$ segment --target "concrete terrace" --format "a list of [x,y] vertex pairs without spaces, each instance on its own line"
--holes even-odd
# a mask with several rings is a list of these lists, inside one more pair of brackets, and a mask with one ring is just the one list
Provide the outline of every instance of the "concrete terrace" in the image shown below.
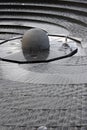
[[81,41],[82,49],[83,47],[86,55],[79,55],[68,58],[54,62],[49,63],[33,64],[21,64],[13,63],[2,61],[0,61],[0,130],[37,130],[38,127],[44,125],[50,130],[87,130],[87,54],[87,1],[85,0],[43,0],[35,0],[37,1],[31,0],[0,0],[0,41],[6,40],[13,37],[20,36],[27,30],[33,27],[38,27],[48,31],[49,34],[56,34],[61,33],[61,29],[69,35],[74,37],[78,37]]

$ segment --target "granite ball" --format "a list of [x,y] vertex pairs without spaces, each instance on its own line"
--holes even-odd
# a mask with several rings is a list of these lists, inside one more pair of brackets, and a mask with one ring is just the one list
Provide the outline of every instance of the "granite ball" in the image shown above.
[[41,126],[36,130],[47,130],[47,127],[45,126]]
[[22,49],[27,51],[30,52],[36,52],[40,51],[40,52],[44,50],[49,50],[50,45],[49,42],[49,38],[47,34],[48,33],[44,31],[44,30],[36,28],[32,28],[34,29],[31,29],[24,33],[22,40]]

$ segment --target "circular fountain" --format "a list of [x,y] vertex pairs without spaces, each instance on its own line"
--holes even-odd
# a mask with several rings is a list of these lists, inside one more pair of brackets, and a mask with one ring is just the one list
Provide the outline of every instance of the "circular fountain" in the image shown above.
[[[7,61],[18,63],[34,63],[49,62],[65,58],[69,57],[77,53],[77,47],[76,42],[75,40],[71,40],[68,44],[67,40],[68,38],[68,42],[70,39],[65,36],[53,35],[53,36],[48,34],[47,32],[41,29],[37,28],[33,28],[31,29],[26,31],[22,37],[17,38],[9,39],[5,41],[4,42],[0,47],[0,56],[2,60]],[[73,42],[73,46],[71,46],[71,42]],[[66,44],[67,46],[67,48],[63,46]]]

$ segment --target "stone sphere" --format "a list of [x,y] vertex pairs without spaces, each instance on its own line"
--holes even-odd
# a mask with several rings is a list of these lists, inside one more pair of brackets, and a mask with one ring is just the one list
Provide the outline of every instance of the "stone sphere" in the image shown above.
[[47,127],[43,126],[41,126],[36,130],[47,130]]
[[32,28],[34,29],[31,29],[24,33],[26,34],[23,35],[22,42],[22,49],[27,51],[30,52],[36,52],[45,50],[49,50],[50,45],[49,44],[49,39],[47,34],[44,30],[36,28]]

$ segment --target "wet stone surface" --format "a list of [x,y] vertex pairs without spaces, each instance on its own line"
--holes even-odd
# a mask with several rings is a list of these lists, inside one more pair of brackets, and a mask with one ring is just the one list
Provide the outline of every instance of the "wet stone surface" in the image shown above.
[[[75,55],[77,52],[77,56],[80,55],[86,55],[84,51],[81,47],[81,42],[79,45],[77,41],[73,40],[70,40],[72,39],[65,37],[67,36],[57,36],[53,35],[55,36],[51,36],[47,37],[49,38],[49,50],[39,51],[38,51],[34,53],[33,51],[29,52],[29,50],[25,51],[22,47],[22,38],[15,39],[9,40],[0,45],[0,56],[2,60],[3,60],[19,63],[24,63],[36,61],[35,62],[38,63],[37,61],[47,61],[51,60],[51,61],[56,58],[62,59],[62,57],[67,57],[72,54],[73,55]],[[76,49],[77,51],[74,54],[74,52]],[[83,54],[82,52],[83,50]]]

